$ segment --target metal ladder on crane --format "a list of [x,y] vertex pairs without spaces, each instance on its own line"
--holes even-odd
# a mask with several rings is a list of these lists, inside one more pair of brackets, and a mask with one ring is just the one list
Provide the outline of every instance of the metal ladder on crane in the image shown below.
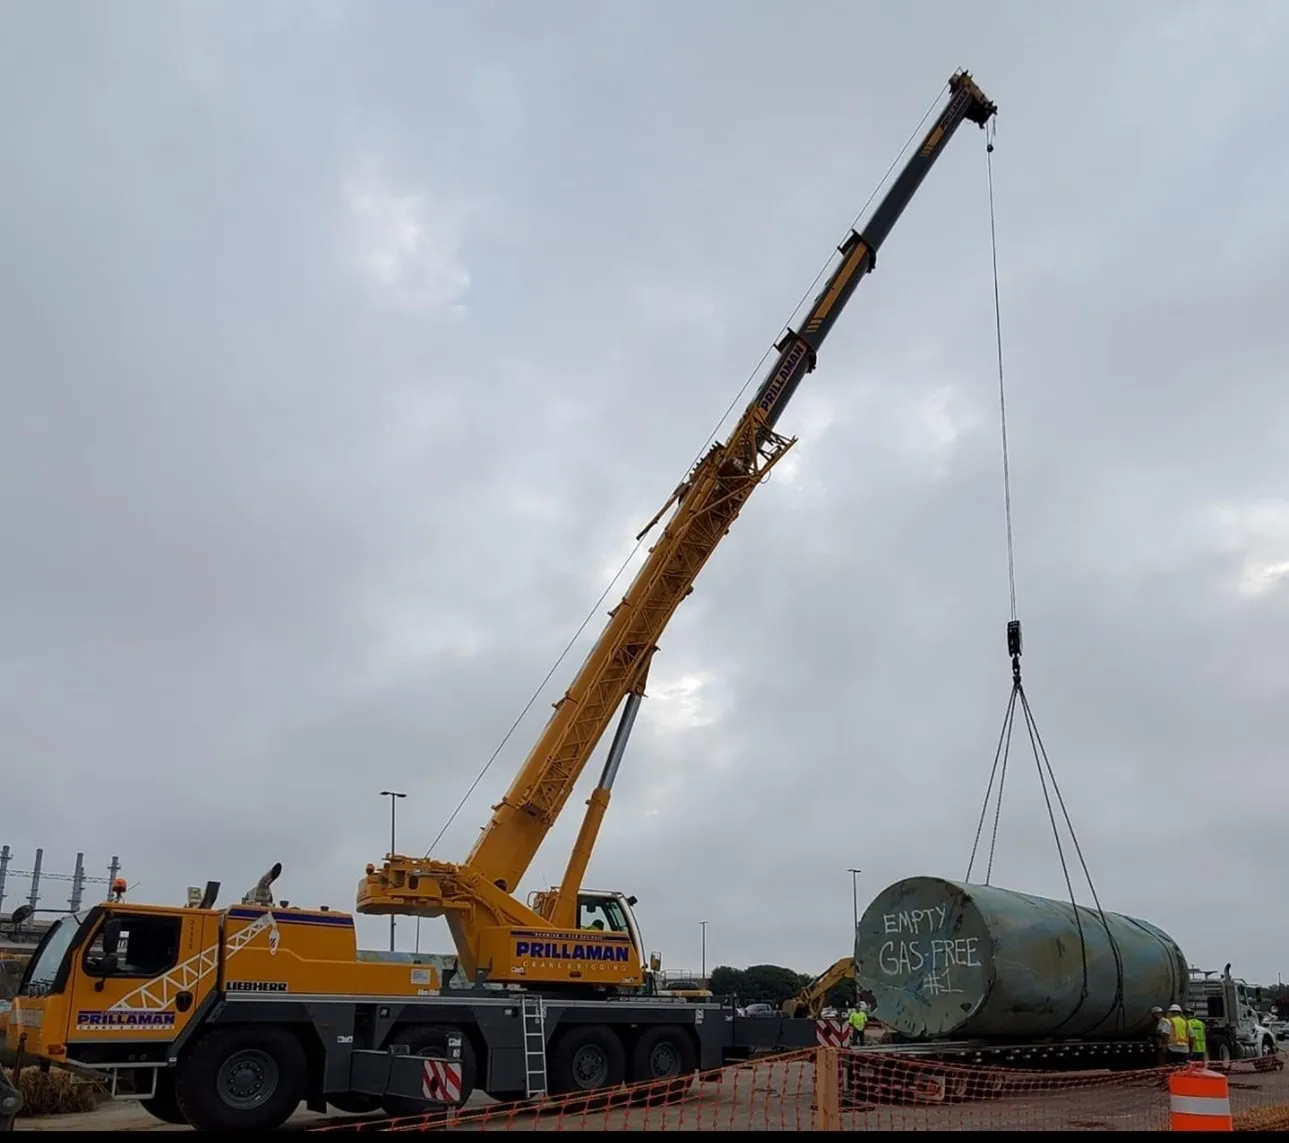
[[546,1039],[545,1021],[546,1011],[544,998],[539,995],[525,993],[520,997],[526,1077],[526,1094],[529,1099],[543,1099],[547,1093]]

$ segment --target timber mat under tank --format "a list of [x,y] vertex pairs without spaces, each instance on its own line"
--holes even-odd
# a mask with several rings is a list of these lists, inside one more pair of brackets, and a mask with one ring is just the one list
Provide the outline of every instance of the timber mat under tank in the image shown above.
[[876,1017],[906,1038],[1000,1041],[1133,1039],[1151,1034],[1155,1022],[1150,1009],[1181,1001],[1188,974],[1184,953],[1166,933],[1143,920],[1005,889],[916,876],[890,885],[870,903],[857,927],[855,953],[858,980],[876,996]]

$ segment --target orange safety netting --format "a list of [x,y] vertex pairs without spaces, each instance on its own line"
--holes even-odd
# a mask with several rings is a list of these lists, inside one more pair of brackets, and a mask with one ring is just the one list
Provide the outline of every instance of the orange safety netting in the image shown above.
[[479,1094],[457,1112],[403,1118],[333,1123],[313,1130],[361,1129],[387,1131],[454,1130],[615,1130],[642,1131],[665,1130],[813,1130],[816,1050],[810,1049],[723,1068],[689,1077],[637,1084],[595,1094],[553,1097],[535,1102],[492,1103]]
[[[759,1059],[691,1077],[634,1085],[592,1095],[554,1097],[534,1102],[496,1103],[477,1092],[461,1110],[394,1119],[343,1119],[312,1130],[424,1131],[429,1130],[932,1130],[1169,1130],[1169,1077],[1173,1069],[1049,1071],[939,1063],[900,1052],[821,1048]],[[1227,1076],[1235,1130],[1274,1130],[1289,1127],[1289,1075],[1283,1055],[1238,1061],[1220,1068]]]
[[[1050,1071],[1013,1067],[979,1067],[942,1064],[895,1053],[842,1052],[839,1059],[840,1127],[852,1130],[1170,1130],[1169,1076],[1177,1069],[1166,1069]],[[1282,1057],[1263,1057],[1233,1063],[1221,1069],[1227,1075],[1232,1109],[1241,1130],[1240,1114],[1289,1101],[1289,1077]]]

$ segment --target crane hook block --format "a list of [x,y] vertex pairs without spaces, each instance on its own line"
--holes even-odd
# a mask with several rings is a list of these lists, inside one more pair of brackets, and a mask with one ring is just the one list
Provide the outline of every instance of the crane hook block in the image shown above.
[[1008,654],[1014,659],[1019,658],[1022,652],[1022,640],[1021,625],[1019,620],[1010,620],[1007,625],[1007,638]]

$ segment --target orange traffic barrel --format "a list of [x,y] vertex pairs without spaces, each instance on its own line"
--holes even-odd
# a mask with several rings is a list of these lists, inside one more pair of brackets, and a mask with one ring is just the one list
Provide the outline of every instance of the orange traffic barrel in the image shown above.
[[1234,1131],[1226,1076],[1209,1070],[1198,1064],[1192,1064],[1172,1074],[1170,1078],[1170,1105],[1171,1131]]

